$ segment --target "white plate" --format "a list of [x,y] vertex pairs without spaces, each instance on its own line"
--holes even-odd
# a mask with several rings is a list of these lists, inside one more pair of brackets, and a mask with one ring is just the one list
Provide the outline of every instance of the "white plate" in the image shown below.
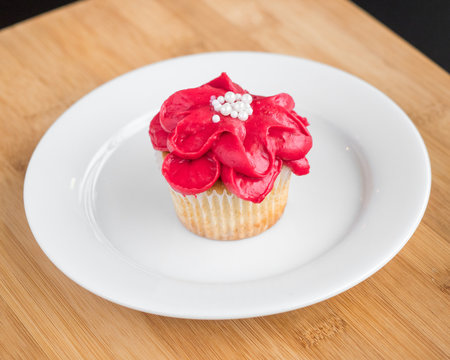
[[[43,250],[59,269],[77,283],[96,294],[124,306],[152,313],[176,317],[206,319],[243,318],[282,312],[306,306],[331,297],[357,284],[385,265],[404,245],[412,235],[422,218],[429,196],[431,177],[429,160],[425,146],[417,130],[404,112],[386,96],[370,85],[349,74],[325,65],[294,57],[254,52],[221,52],[182,57],[143,67],[110,81],[84,97],[63,114],[47,132],[34,152],[26,174],[24,193],[26,214],[32,231]],[[176,90],[200,85],[223,72],[251,92],[264,95],[286,92],[294,96],[299,114],[308,116],[314,144],[309,156],[311,171],[310,175],[292,178],[288,204],[282,219],[271,229],[258,237],[232,242],[221,242],[198,237],[185,230],[176,218],[165,182],[159,171],[147,132],[150,119],[158,110],[163,100]]]

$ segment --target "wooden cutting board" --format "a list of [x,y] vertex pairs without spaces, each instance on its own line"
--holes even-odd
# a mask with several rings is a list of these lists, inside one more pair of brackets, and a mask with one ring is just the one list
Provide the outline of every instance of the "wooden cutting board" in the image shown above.
[[[450,359],[449,330],[449,312],[450,158],[450,81],[449,74],[356,6],[346,1],[309,0],[295,1],[212,1],[86,0],[59,9],[0,31],[0,359],[365,359]],[[26,166],[39,139],[63,111],[83,95],[103,83],[125,72],[156,61],[187,54],[217,50],[259,50],[293,55],[312,59],[340,68],[364,79],[388,95],[404,109],[421,132],[431,156],[433,179],[430,203],[420,226],[403,250],[385,267],[369,279],[343,294],[310,307],[268,317],[228,321],[196,321],[168,318],[138,312],[111,303],[88,292],[64,276],[43,254],[29,230],[24,212],[22,194]]]

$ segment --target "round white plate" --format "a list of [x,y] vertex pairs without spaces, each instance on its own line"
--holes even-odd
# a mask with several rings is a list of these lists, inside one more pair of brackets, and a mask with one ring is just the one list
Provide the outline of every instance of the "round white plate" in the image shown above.
[[[326,65],[298,58],[273,54],[246,52],[221,52],[182,57],[143,67],[112,80],[87,95],[65,112],[47,132],[34,152],[27,171],[24,190],[25,211],[32,231],[42,249],[61,271],[77,283],[96,294],[119,304],[150,313],[183,318],[212,319],[243,318],[282,312],[310,305],[340,293],[362,281],[386,264],[404,245],[418,226],[427,205],[431,179],[429,160],[425,146],[417,130],[404,112],[384,94],[358,78]],[[293,96],[299,113],[308,117],[314,144],[309,156],[311,174],[292,178],[288,204],[281,221],[260,236],[239,241],[223,242],[210,240],[193,235],[182,226],[176,217],[165,181],[160,173],[147,132],[149,121],[169,95],[180,89],[198,86],[219,75],[224,70],[232,79],[253,93],[265,95],[287,92]]]

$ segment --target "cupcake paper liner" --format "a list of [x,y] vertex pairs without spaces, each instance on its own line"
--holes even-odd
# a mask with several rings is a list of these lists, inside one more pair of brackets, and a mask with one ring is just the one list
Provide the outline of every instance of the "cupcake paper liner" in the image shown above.
[[276,223],[282,215],[287,202],[291,170],[284,166],[277,178],[271,191],[261,203],[255,203],[241,199],[228,191],[220,180],[210,189],[197,195],[183,195],[170,188],[172,198],[178,218],[187,229],[198,235],[217,240],[236,240],[251,237],[259,234],[268,229]]

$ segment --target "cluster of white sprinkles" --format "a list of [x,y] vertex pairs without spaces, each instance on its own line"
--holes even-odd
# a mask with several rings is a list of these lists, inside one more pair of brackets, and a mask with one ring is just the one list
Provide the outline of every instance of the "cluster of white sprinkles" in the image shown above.
[[[218,112],[224,116],[230,116],[233,118],[238,118],[239,120],[246,121],[253,112],[251,105],[253,99],[250,94],[240,94],[229,91],[225,93],[225,96],[220,96],[216,98],[216,96],[211,96],[211,104],[216,112]],[[219,115],[216,114],[212,116],[212,123],[218,123],[221,119]]]

